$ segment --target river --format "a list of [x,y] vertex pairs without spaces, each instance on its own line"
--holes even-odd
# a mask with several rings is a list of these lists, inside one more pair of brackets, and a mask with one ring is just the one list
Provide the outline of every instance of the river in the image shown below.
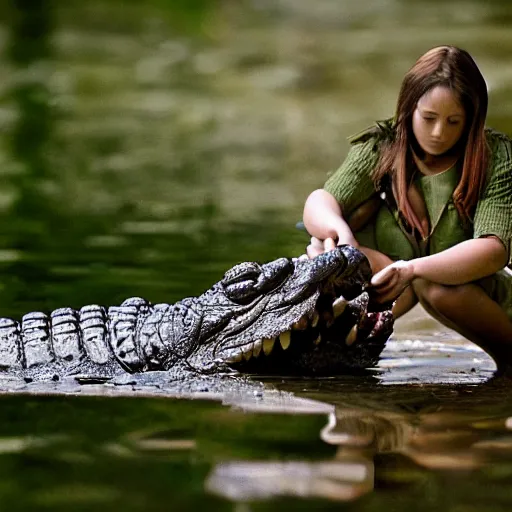
[[[0,7],[0,71],[0,143],[0,315],[18,318],[27,312],[94,303],[115,305],[129,296],[143,296],[152,302],[171,302],[201,293],[239,261],[264,261],[303,254],[308,237],[294,228],[306,197],[339,165],[348,149],[347,136],[392,115],[402,76],[420,54],[438,44],[456,44],[471,52],[489,84],[489,126],[512,134],[512,8],[507,1],[341,0],[211,0],[11,1]],[[141,389],[102,391],[100,387],[54,396],[48,388],[43,396],[9,393],[0,396],[0,500],[10,510],[194,510],[200,507],[238,511],[294,509],[501,511],[511,507],[508,489],[512,474],[512,408],[508,383],[492,379],[494,365],[483,352],[431,319],[419,307],[401,320],[373,375],[327,379],[268,379],[245,392],[220,395],[205,389],[194,394],[195,399],[171,397]]]

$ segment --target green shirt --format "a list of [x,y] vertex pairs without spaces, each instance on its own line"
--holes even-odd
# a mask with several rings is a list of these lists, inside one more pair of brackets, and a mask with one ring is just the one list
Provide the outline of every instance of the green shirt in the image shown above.
[[[487,181],[476,208],[473,223],[468,226],[462,222],[451,197],[459,179],[459,170],[456,166],[442,173],[432,176],[417,175],[416,183],[423,196],[430,219],[430,235],[425,241],[417,241],[402,225],[396,207],[389,207],[388,201],[382,200],[381,205],[372,220],[355,235],[362,245],[378,250],[394,260],[406,260],[439,252],[468,239],[491,235],[497,236],[507,248],[510,258],[512,233],[512,139],[501,133],[487,128],[486,135],[490,151]],[[377,194],[371,175],[378,162],[381,143],[394,135],[391,121],[384,121],[352,138],[352,145],[346,159],[338,170],[330,176],[323,187],[338,200],[346,218],[360,205]],[[512,321],[512,271],[507,268],[477,282],[500,305]]]
[[[502,133],[487,129],[486,135],[490,150],[490,158],[487,183],[477,205],[472,225],[465,227],[462,223],[451,197],[458,180],[458,169],[454,167],[448,171],[434,176],[422,176],[417,178],[430,216],[431,232],[428,240],[424,243],[415,241],[401,225],[396,209],[389,209],[383,201],[372,225],[362,229],[360,242],[387,254],[393,259],[407,259],[439,252],[467,239],[491,235],[497,236],[507,248],[510,256],[512,233],[512,140]],[[378,161],[381,143],[393,134],[393,128],[390,121],[384,121],[352,138],[351,148],[345,160],[339,169],[329,177],[323,188],[336,198],[342,207],[345,215],[349,216],[356,208],[377,193],[371,175]]]

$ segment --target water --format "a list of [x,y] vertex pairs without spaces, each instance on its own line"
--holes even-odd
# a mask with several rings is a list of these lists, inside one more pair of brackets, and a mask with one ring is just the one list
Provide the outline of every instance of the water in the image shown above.
[[[489,125],[512,134],[512,11],[506,1],[361,1],[356,3],[322,0],[219,2],[116,1],[54,2],[21,0],[0,6],[1,71],[0,140],[0,315],[18,317],[26,312],[93,303],[116,304],[128,296],[142,296],[154,302],[170,302],[201,293],[235,263],[246,260],[264,261],[303,253],[307,238],[293,228],[308,192],[322,185],[327,172],[336,168],[348,148],[346,136],[392,114],[400,80],[416,58],[432,45],[447,43],[463,46],[474,55],[488,82],[490,93]],[[510,394],[507,382],[489,381],[494,366],[484,354],[416,309],[399,323],[378,370],[371,377],[313,380],[267,379],[264,386],[221,398],[210,392],[197,392],[198,400],[143,396],[152,390],[128,389],[115,391],[138,398],[5,395],[0,398],[3,421],[0,430],[0,499],[10,510],[59,509],[192,510],[200,506],[236,511],[288,508],[486,511],[509,510],[508,484],[512,475]],[[81,394],[108,392],[89,386]]]

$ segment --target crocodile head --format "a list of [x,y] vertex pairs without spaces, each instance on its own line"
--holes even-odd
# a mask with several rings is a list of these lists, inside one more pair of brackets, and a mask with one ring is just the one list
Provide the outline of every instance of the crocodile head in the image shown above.
[[355,248],[345,245],[311,259],[279,259],[262,265],[250,262],[239,264],[229,270],[220,281],[199,297],[184,300],[174,306],[172,317],[161,325],[160,333],[174,357],[167,359],[167,366],[174,364],[177,359],[186,360],[188,365],[198,370],[208,370],[226,366],[244,373],[270,374],[333,375],[374,366],[393,328],[393,317],[389,309],[374,310],[366,288],[372,275],[370,266],[365,256]]

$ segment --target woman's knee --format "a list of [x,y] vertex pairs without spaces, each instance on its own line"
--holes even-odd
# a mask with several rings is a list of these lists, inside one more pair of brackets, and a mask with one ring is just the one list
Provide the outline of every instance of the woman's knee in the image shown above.
[[443,285],[419,278],[421,279],[415,279],[413,283],[413,289],[421,304],[428,310],[433,310],[442,313],[452,308],[456,305],[458,296],[463,294],[466,285],[450,286]]
[[434,287],[434,283],[422,278],[416,278],[412,283],[412,287],[416,295],[420,301],[427,300],[429,299],[431,294]]

